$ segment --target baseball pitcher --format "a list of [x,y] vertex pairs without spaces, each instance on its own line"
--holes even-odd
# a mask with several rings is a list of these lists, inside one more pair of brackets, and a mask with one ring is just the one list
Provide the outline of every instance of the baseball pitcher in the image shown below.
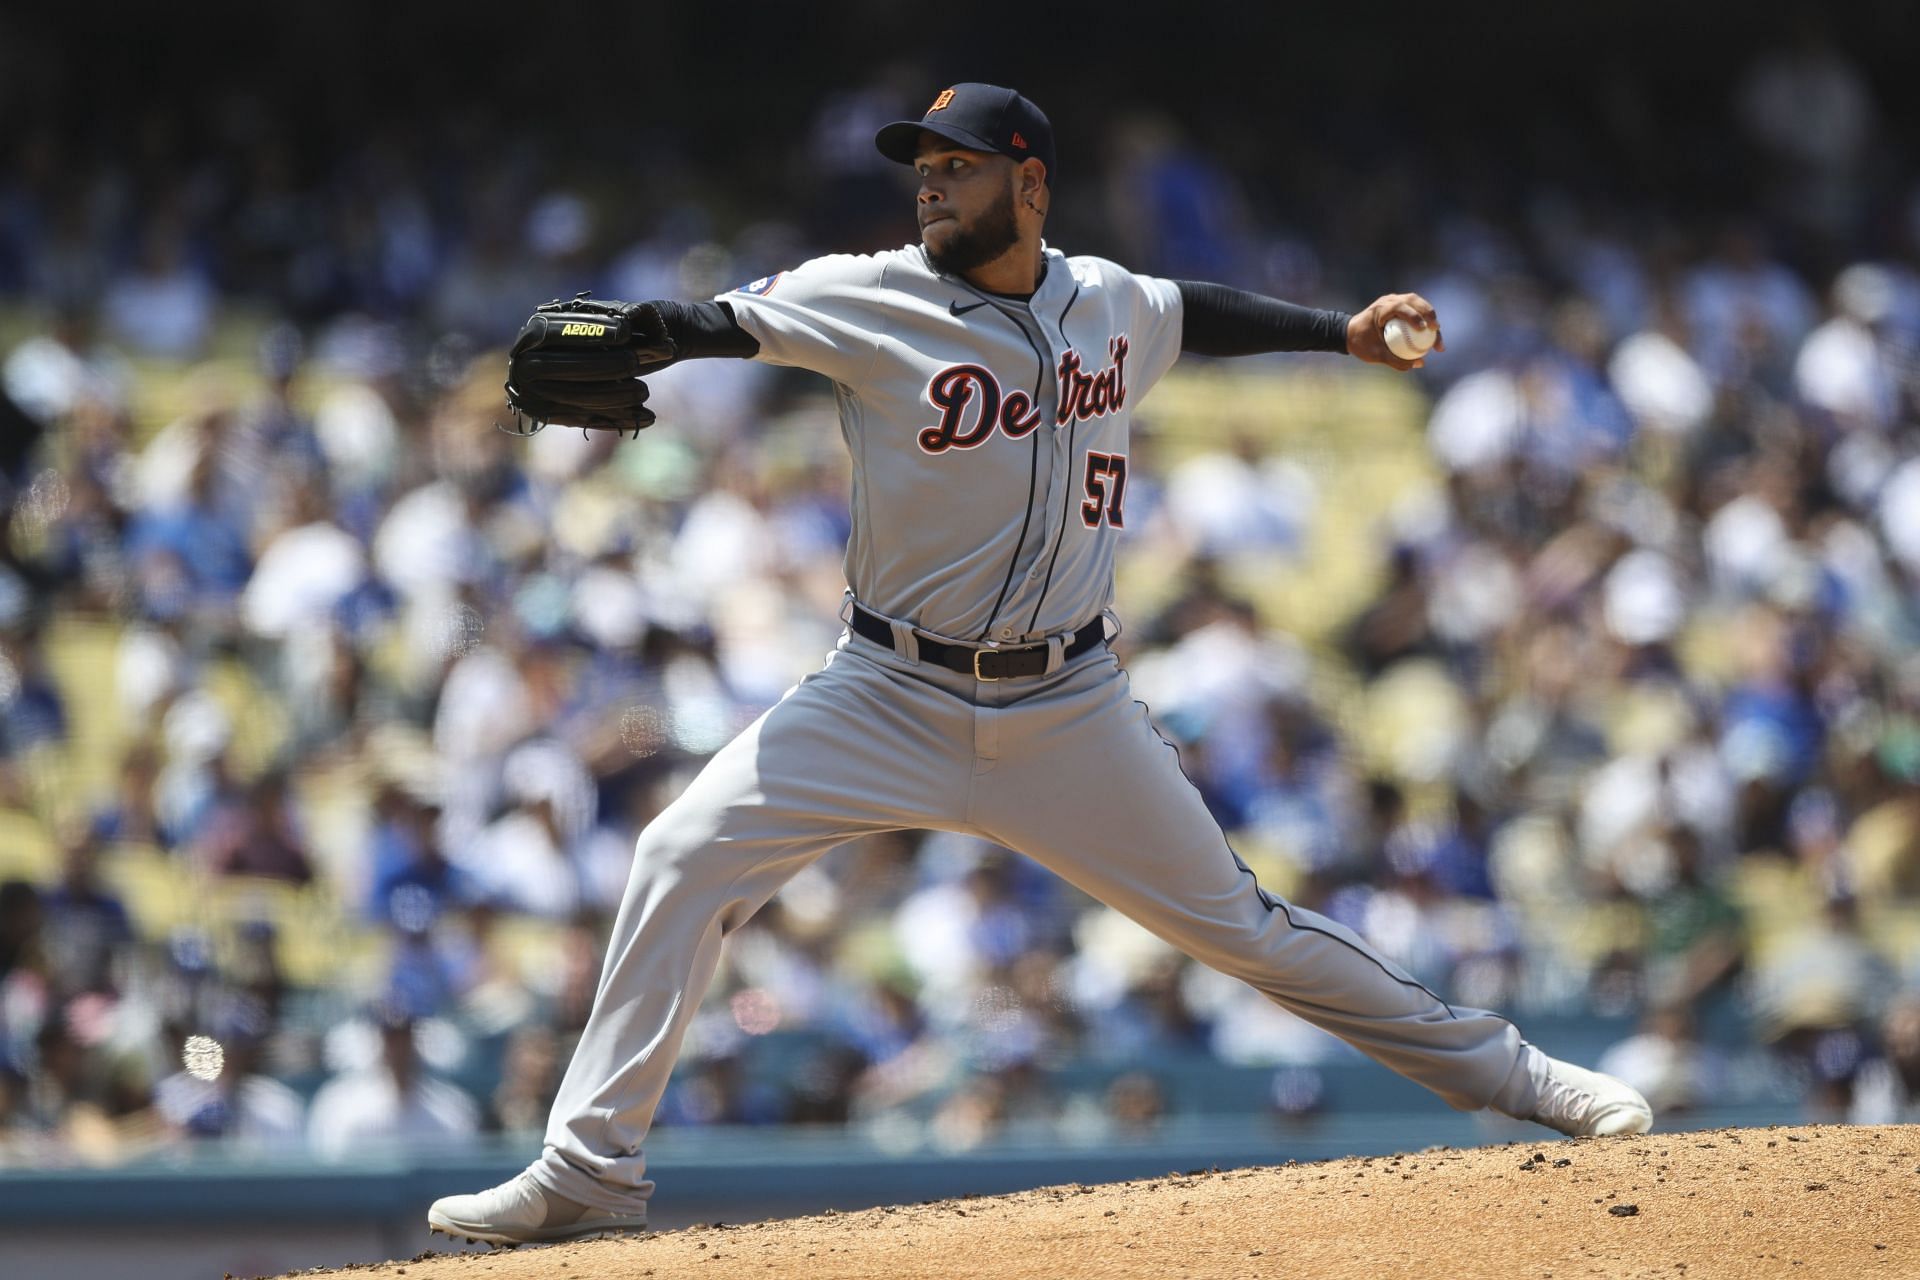
[[1407,370],[1382,337],[1389,318],[1439,334],[1433,307],[1415,294],[1387,294],[1355,314],[1313,310],[1215,284],[1148,278],[1096,257],[1068,257],[1041,239],[1059,179],[1050,122],[1030,100],[1007,88],[965,82],[939,92],[922,119],[889,124],[875,138],[881,153],[917,171],[920,243],[870,256],[824,256],[706,302],[556,303],[535,313],[511,353],[507,396],[525,423],[637,429],[652,422],[642,375],[689,357],[745,357],[814,371],[832,380],[853,469],[845,635],[823,665],[711,760],[687,790],[644,831],[611,937],[594,1009],[556,1097],[539,1159],[501,1187],[437,1200],[428,1213],[432,1229],[501,1245],[644,1227],[651,1190],[642,1146],[685,1032],[715,971],[723,942],[808,862],[858,834],[936,828],[976,836],[1024,853],[1173,944],[1467,1110],[1488,1108],[1575,1135],[1645,1132],[1653,1120],[1647,1102],[1625,1083],[1546,1056],[1502,1016],[1449,1004],[1343,926],[1272,895],[1234,853],[1107,646],[1116,544],[1128,518],[1131,417],[1178,356],[1327,350]]

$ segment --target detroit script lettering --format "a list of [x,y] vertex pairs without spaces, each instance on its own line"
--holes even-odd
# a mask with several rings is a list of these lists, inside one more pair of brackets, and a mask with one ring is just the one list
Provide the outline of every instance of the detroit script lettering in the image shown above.
[[[929,403],[940,412],[939,422],[918,432],[918,447],[930,454],[980,447],[998,430],[1008,438],[1020,439],[1038,428],[1044,416],[1026,390],[1003,391],[995,375],[982,365],[968,363],[945,367],[930,380],[926,393]],[[1061,357],[1056,372],[1060,394],[1054,425],[1085,421],[1119,411],[1126,403],[1125,361],[1130,345],[1125,334],[1109,339],[1109,364],[1098,373],[1085,373],[1078,349],[1069,348]],[[978,411],[969,412],[978,397]]]

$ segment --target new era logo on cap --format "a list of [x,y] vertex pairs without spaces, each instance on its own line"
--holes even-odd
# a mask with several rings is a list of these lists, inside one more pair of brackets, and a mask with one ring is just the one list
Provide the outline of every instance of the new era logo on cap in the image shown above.
[[1027,149],[1027,144],[1020,132],[1016,131],[1012,135],[1011,143],[1015,147],[1023,150]]

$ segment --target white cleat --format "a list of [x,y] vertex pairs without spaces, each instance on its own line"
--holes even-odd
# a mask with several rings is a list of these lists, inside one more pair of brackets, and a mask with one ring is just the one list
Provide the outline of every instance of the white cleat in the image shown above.
[[505,1183],[476,1194],[444,1197],[434,1202],[428,1213],[429,1230],[498,1246],[570,1240],[606,1232],[646,1230],[647,1224],[645,1205],[626,1213],[586,1207],[542,1188],[525,1171]]
[[1652,1127],[1653,1115],[1650,1105],[1637,1090],[1617,1078],[1553,1058],[1530,1046],[1529,1071],[1538,1090],[1538,1101],[1531,1120],[1570,1136],[1607,1136],[1645,1133]]

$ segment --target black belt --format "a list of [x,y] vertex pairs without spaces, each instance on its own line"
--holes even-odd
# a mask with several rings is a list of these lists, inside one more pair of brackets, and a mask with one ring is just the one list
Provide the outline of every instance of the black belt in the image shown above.
[[[1049,644],[1004,648],[975,648],[944,643],[922,636],[916,636],[919,659],[986,681],[1045,674],[1048,662]],[[891,623],[856,603],[852,605],[850,627],[856,634],[891,650],[895,648]],[[1104,617],[1099,615],[1072,635],[1063,648],[1063,662],[1106,642]]]

